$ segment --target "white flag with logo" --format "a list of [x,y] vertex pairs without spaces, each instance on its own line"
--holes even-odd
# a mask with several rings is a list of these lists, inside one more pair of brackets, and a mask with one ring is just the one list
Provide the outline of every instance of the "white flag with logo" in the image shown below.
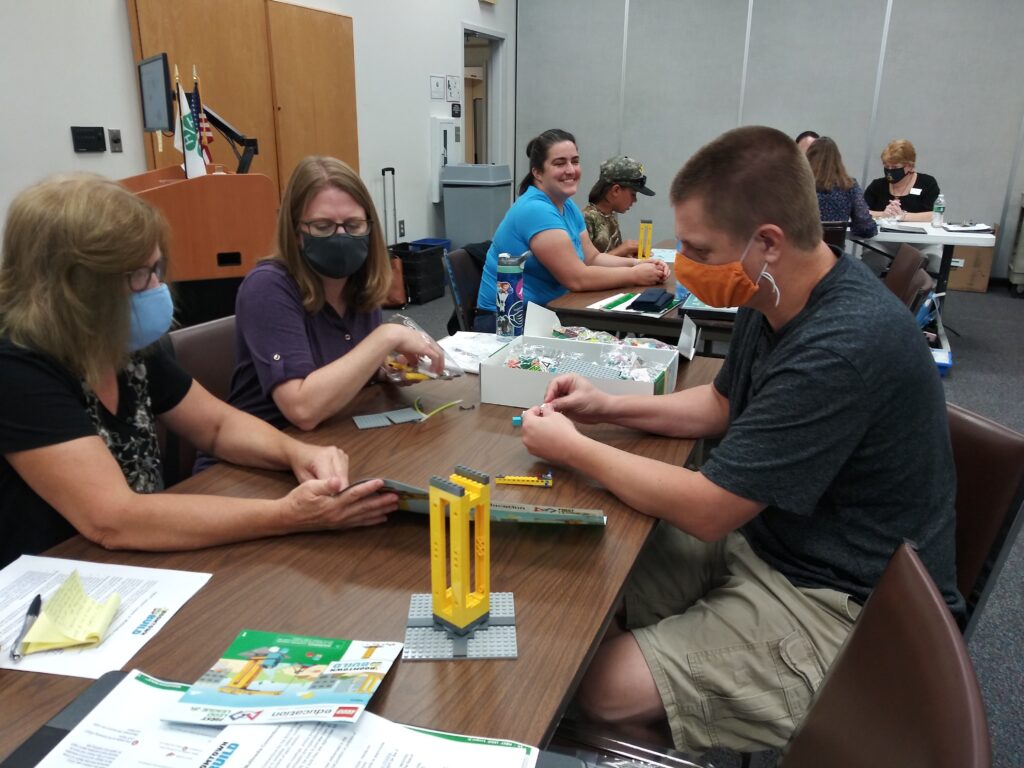
[[192,113],[186,96],[179,84],[177,88],[179,117],[175,125],[174,147],[183,152],[185,159],[185,170],[187,178],[194,178],[206,174],[206,166],[201,143],[199,137],[196,120]]

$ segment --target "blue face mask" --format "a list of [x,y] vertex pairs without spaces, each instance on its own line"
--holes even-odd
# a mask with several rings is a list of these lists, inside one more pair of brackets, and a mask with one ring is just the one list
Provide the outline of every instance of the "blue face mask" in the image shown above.
[[173,317],[173,304],[168,286],[162,282],[156,288],[131,294],[131,311],[130,334],[128,352],[135,352],[155,342],[169,330]]

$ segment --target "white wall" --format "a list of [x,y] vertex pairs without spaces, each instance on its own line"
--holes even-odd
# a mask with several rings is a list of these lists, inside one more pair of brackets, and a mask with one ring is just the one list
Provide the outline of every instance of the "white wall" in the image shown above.
[[[87,3],[56,0],[0,3],[0,91],[7,106],[5,119],[0,120],[0,213],[0,229],[10,202],[17,193],[39,179],[58,172],[91,171],[118,179],[146,171],[136,70],[131,49],[127,12],[124,0],[91,0]],[[99,126],[121,130],[124,153],[75,153],[72,148],[70,125]]]
[[[5,212],[11,199],[19,191],[47,174],[88,169],[117,179],[146,171],[139,99],[125,0],[0,2],[0,49],[3,53],[0,88],[9,107],[7,118],[0,122],[0,211]],[[503,0],[493,5],[475,0],[312,0],[296,3],[353,17],[360,163],[361,174],[379,207],[382,201],[381,167],[396,167],[398,217],[406,221],[406,240],[441,235],[443,220],[440,206],[430,202],[427,157],[430,115],[450,115],[450,103],[429,98],[429,74],[461,75],[463,66],[463,23],[505,35],[503,157],[492,158],[496,162],[511,162],[512,138],[516,0]],[[125,153],[77,155],[71,150],[70,124],[121,128]]]

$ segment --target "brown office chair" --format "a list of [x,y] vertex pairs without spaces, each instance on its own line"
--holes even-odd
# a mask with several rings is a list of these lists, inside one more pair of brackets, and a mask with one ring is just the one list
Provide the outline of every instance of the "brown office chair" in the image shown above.
[[943,598],[914,550],[906,543],[897,550],[864,607],[844,645],[822,682],[810,709],[785,750],[781,768],[859,768],[884,765],[905,768],[979,768],[991,766],[991,752],[984,707],[975,673],[962,637]]
[[946,404],[957,478],[956,513],[956,551],[958,588],[967,602],[967,623],[964,634],[969,639],[1024,519],[1020,513],[1024,507],[1024,435],[954,404]]
[[444,256],[446,279],[451,290],[458,330],[472,332],[477,302],[477,296],[482,275],[482,271],[476,262],[465,249],[460,248],[449,252]]
[[886,286],[902,301],[909,306],[908,297],[911,292],[911,286],[917,273],[923,266],[925,258],[919,250],[908,244],[902,244],[899,249],[883,279]]
[[842,252],[845,248],[847,233],[847,222],[839,221],[822,222],[823,234],[823,239],[826,244],[837,247]]
[[[181,367],[206,389],[220,399],[225,400],[229,397],[231,377],[235,366],[235,315],[172,331],[169,335],[175,357]],[[165,484],[169,485],[191,475],[196,456],[196,448],[176,435],[166,434],[163,459]]]
[[912,277],[909,285],[901,298],[912,312],[916,311],[918,306],[921,301],[935,285],[935,280],[926,272],[924,268],[920,268]]

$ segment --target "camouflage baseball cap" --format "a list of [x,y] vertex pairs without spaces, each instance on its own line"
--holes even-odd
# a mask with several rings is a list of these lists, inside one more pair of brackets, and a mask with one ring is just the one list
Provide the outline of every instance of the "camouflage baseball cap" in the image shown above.
[[608,159],[600,165],[600,178],[604,181],[635,189],[639,193],[649,196],[656,194],[645,185],[647,179],[643,165],[638,161],[626,156],[618,156]]

